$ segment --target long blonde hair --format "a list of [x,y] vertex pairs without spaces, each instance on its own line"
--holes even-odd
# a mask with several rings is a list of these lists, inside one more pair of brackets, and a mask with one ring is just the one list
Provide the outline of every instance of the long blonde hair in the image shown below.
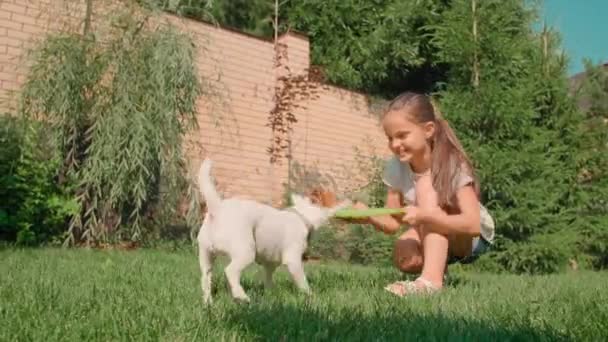
[[390,112],[398,111],[406,114],[414,122],[421,124],[429,122],[435,123],[435,132],[430,142],[431,146],[431,168],[432,184],[438,196],[438,204],[443,208],[456,208],[457,177],[463,173],[468,175],[472,178],[475,192],[479,198],[479,183],[475,174],[473,166],[456,135],[442,114],[438,107],[429,96],[412,92],[404,92],[390,102],[384,115]]

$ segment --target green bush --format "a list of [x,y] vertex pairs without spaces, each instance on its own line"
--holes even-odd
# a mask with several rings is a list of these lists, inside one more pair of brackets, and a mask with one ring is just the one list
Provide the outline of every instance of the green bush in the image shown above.
[[345,260],[345,250],[342,236],[338,234],[338,230],[334,226],[328,225],[329,226],[322,227],[313,233],[311,237],[307,254],[311,256],[327,260]]
[[581,239],[577,245],[581,252],[585,253],[588,258],[589,265],[594,269],[603,270],[608,269],[608,218],[604,218],[603,222],[588,225],[586,229],[583,230]]
[[0,194],[0,239],[6,241],[20,245],[33,245],[51,241],[65,232],[67,220],[79,210],[76,202],[69,194],[66,188],[58,186],[56,180],[59,161],[44,127],[38,124],[23,121],[7,116],[1,116],[0,121]]
[[507,271],[519,274],[545,274],[558,272],[565,263],[565,257],[558,248],[548,245],[536,243],[523,243],[516,244],[502,253],[496,256],[497,263],[503,267]]
[[393,247],[396,236],[387,235],[377,232],[371,225],[352,225],[349,229],[345,245],[349,254],[348,259],[349,262],[361,264],[390,264],[392,259]]

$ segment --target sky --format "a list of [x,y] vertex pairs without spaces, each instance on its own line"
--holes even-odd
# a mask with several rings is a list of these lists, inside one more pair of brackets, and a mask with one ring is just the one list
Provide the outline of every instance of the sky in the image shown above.
[[554,27],[561,32],[562,46],[568,55],[570,63],[568,73],[572,75],[584,70],[582,59],[587,56],[593,63],[608,62],[608,0],[542,0],[542,18],[546,20],[547,24]]

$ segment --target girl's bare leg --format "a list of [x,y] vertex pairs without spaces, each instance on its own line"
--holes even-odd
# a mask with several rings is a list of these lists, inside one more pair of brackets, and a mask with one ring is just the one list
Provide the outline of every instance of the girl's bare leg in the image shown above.
[[[428,230],[421,227],[422,242],[424,259],[422,270],[421,277],[431,282],[435,287],[440,288],[443,286],[443,277],[447,261],[449,242],[448,237]],[[416,191],[417,205],[422,208],[433,208],[438,206],[437,195],[432,185],[431,175],[420,178],[416,184]]]

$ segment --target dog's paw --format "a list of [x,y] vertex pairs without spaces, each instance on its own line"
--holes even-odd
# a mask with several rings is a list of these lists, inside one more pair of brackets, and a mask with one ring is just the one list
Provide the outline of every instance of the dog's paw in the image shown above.
[[238,303],[246,304],[250,303],[250,298],[248,296],[244,295],[245,296],[241,296],[233,297],[234,301]]
[[213,298],[210,296],[203,296],[203,304],[207,306],[212,305],[213,303]]

